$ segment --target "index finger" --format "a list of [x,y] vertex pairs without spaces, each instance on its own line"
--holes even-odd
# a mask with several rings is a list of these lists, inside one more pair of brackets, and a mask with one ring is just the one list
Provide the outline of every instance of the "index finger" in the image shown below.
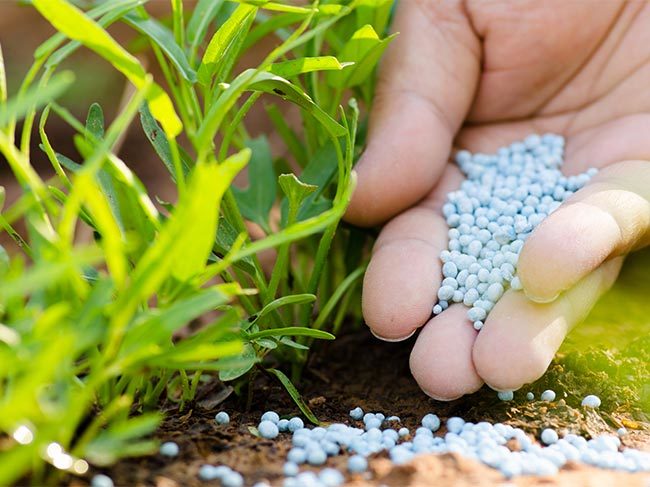
[[473,31],[460,1],[436,2],[411,0],[400,3],[393,28],[401,33],[389,48],[380,72],[370,122],[370,129],[367,148],[356,167],[358,183],[346,216],[347,221],[361,225],[373,225],[384,221],[416,203],[432,189],[443,170],[450,153],[453,139],[470,107],[479,76],[480,43]]

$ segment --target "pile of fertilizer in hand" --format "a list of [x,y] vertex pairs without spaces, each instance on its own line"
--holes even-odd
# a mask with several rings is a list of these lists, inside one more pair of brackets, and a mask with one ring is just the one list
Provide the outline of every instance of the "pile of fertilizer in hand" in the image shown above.
[[598,170],[592,168],[582,174],[568,177],[561,174],[564,152],[564,137],[553,134],[537,135],[533,134],[520,141],[499,149],[496,154],[471,153],[463,149],[456,154],[456,162],[467,178],[458,190],[449,193],[442,210],[449,228],[449,247],[441,252],[443,281],[438,291],[438,301],[433,308],[433,314],[441,314],[451,303],[461,303],[470,308],[467,314],[475,329],[480,330],[488,314],[507,289],[520,290],[522,286],[516,273],[519,254],[527,238],[538,225],[570,196],[585,185]]

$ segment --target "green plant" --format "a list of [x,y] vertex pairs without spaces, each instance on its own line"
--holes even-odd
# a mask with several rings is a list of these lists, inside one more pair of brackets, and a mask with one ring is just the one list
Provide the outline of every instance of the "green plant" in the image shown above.
[[[32,0],[33,5],[59,32],[37,48],[32,66],[16,94],[9,99],[0,55],[0,148],[23,191],[19,198],[5,209],[2,191],[0,225],[20,248],[11,254],[0,252],[0,434],[0,465],[0,484],[7,485],[29,474],[33,483],[55,480],[61,472],[84,473],[91,464],[109,464],[124,456],[152,453],[157,443],[147,438],[161,418],[155,407],[164,399],[182,405],[192,400],[200,383],[217,371],[221,380],[252,380],[257,370],[266,370],[280,380],[308,418],[317,422],[282,369],[290,364],[292,380],[298,379],[312,339],[332,339],[347,316],[358,316],[358,283],[363,271],[364,233],[338,225],[354,188],[353,160],[358,152],[357,127],[359,112],[354,97],[341,107],[349,92],[368,106],[373,88],[373,69],[391,38],[380,39],[387,26],[392,1],[366,0],[298,6],[261,0],[232,2],[200,0],[190,15],[179,0],[171,0],[172,17],[162,21],[149,16],[142,0],[111,0],[93,3],[85,13],[65,0]],[[84,45],[105,59],[135,87],[134,94],[108,126],[99,105],[91,105],[84,124],[54,100],[74,83],[73,73],[58,70],[72,53]],[[156,202],[117,152],[121,138],[138,115],[145,134],[177,186],[176,203]],[[290,152],[288,159],[273,156],[265,137],[250,138],[244,123],[248,111],[266,93],[299,107],[303,125],[297,129],[286,123],[278,106],[267,101],[267,114]],[[105,31],[116,21],[129,25],[141,36],[132,46],[149,46],[165,79],[156,82],[137,58]],[[75,129],[76,157],[57,153],[45,130],[52,114]],[[281,40],[257,67],[237,71],[240,56],[269,37]],[[46,181],[32,168],[30,151],[35,130],[57,175]],[[274,248],[278,255],[268,275],[258,259],[259,251]],[[233,178],[248,164],[249,187],[243,191],[232,186]],[[199,318],[203,324],[185,338],[175,338],[177,332]],[[259,224],[266,236],[253,241],[246,220]],[[81,227],[91,228],[94,238],[87,242],[79,237]],[[281,209],[279,222],[269,218],[274,205]]]

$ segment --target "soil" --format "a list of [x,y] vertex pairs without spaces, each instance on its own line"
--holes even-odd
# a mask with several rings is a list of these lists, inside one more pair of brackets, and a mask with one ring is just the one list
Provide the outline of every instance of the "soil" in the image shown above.
[[[571,381],[571,374],[564,373],[562,361],[555,363],[545,377],[529,388],[537,397],[544,388],[553,387],[559,399],[552,403],[525,400],[523,392],[517,393],[514,401],[506,403],[499,401],[494,392],[486,388],[471,396],[447,403],[437,402],[424,395],[411,377],[408,368],[408,355],[413,340],[396,344],[379,342],[364,330],[343,336],[313,352],[299,387],[306,401],[322,423],[349,422],[348,411],[357,405],[368,411],[400,416],[403,425],[414,430],[425,413],[435,412],[442,418],[457,415],[469,421],[503,422],[523,429],[537,437],[542,428],[551,426],[563,432],[569,431],[588,436],[611,431],[624,424],[629,431],[622,444],[650,451],[650,426],[644,413],[631,407],[588,412],[578,406],[580,397],[574,396],[571,384],[562,383],[561,376]],[[118,486],[150,486],[165,487],[218,485],[217,481],[201,483],[196,473],[204,463],[228,465],[243,474],[248,486],[263,479],[275,485],[282,485],[282,465],[291,440],[289,434],[272,441],[255,437],[248,428],[256,425],[263,411],[271,409],[288,416],[296,415],[298,409],[276,380],[261,373],[255,381],[255,394],[247,412],[244,394],[237,396],[231,387],[219,383],[216,379],[202,390],[193,404],[182,412],[170,409],[156,436],[162,441],[176,441],[180,447],[180,456],[170,460],[159,455],[123,461],[103,472],[112,477]],[[507,482],[497,471],[452,454],[422,456],[403,466],[392,466],[384,453],[373,456],[370,461],[370,471],[364,475],[348,476],[348,486],[480,486],[493,485],[630,486],[649,487],[650,475],[617,473],[574,464],[566,465],[557,476],[544,478],[520,477]],[[219,409],[230,412],[231,422],[228,426],[218,426],[212,418]],[[345,456],[328,459],[328,465],[344,469]],[[70,485],[87,485],[79,480],[71,480]]]

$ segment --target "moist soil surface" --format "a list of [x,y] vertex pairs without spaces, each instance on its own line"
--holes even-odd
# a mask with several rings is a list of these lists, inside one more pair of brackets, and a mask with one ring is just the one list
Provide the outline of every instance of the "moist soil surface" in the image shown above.
[[[434,412],[443,419],[458,415],[469,421],[503,422],[523,429],[538,439],[541,428],[552,427],[562,432],[578,433],[588,437],[605,432],[611,433],[624,424],[630,433],[623,438],[623,445],[650,450],[650,426],[644,413],[629,406],[611,406],[613,400],[604,399],[600,410],[587,410],[579,406],[585,381],[566,369],[560,359],[540,381],[515,393],[515,399],[507,404],[498,400],[495,392],[485,387],[474,395],[446,403],[433,400],[423,394],[409,373],[408,355],[414,339],[395,344],[380,342],[364,330],[327,343],[313,351],[299,387],[306,402],[324,425],[333,422],[354,423],[348,415],[350,409],[360,405],[367,412],[379,412],[400,417],[402,425],[414,431],[425,413]],[[260,373],[255,380],[255,393],[247,411],[245,391],[239,396],[216,379],[201,389],[195,402],[182,410],[170,409],[156,435],[162,441],[174,441],[180,445],[180,455],[170,459],[159,455],[125,460],[102,472],[111,476],[117,486],[155,486],[162,487],[219,485],[217,481],[203,482],[198,479],[198,470],[202,464],[225,464],[238,471],[246,478],[246,486],[264,480],[275,486],[282,485],[282,466],[290,444],[290,434],[281,434],[276,440],[266,440],[255,436],[249,428],[255,427],[264,411],[275,410],[282,416],[295,416],[299,410],[275,378]],[[521,477],[508,481],[497,471],[453,454],[420,456],[406,466],[391,466],[385,453],[371,456],[369,473],[361,475],[347,475],[347,486],[446,486],[505,485],[628,486],[649,487],[650,475],[618,473],[574,464],[566,465],[557,476],[543,478]],[[555,402],[527,401],[524,393],[532,391],[537,399],[545,388],[553,388],[558,395]],[[231,421],[227,426],[217,425],[213,418],[220,409],[230,413]],[[346,455],[328,459],[327,465],[345,470]],[[80,480],[69,480],[68,485],[88,485]],[[581,396],[573,394],[578,388]]]

